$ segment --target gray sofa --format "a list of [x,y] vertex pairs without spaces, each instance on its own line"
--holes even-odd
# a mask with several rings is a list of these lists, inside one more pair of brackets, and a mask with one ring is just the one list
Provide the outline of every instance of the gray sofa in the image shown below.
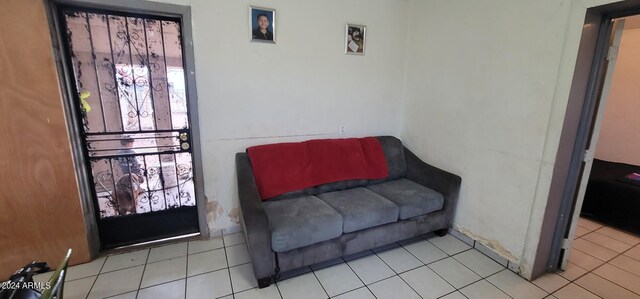
[[431,232],[444,237],[452,221],[461,183],[460,177],[425,163],[403,146],[399,139],[389,136],[378,137],[387,161],[390,176],[381,180],[351,180],[326,184],[288,193],[263,202],[257,189],[249,158],[246,153],[236,153],[236,163],[241,225],[246,238],[255,276],[260,288],[267,287],[278,277],[278,273],[341,257]]

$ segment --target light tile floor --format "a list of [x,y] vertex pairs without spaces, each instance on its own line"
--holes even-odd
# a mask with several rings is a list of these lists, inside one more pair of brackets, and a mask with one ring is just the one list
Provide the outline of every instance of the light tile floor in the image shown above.
[[[343,299],[358,298],[472,298],[640,298],[640,238],[581,218],[568,271],[546,275],[530,283],[484,254],[451,235],[441,238],[431,234],[364,252],[283,274],[282,280],[265,289],[258,289],[242,233],[209,240],[184,242],[103,257],[86,264],[70,267],[65,288],[65,298],[156,298],[285,298],[339,298]],[[46,281],[51,273],[35,276],[36,281]]]

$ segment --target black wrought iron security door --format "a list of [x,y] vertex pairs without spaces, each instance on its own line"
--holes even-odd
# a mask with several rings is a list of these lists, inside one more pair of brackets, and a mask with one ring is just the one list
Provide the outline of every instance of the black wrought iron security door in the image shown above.
[[102,247],[109,248],[197,232],[199,228],[195,192],[189,114],[182,48],[180,19],[73,7],[59,7],[59,16],[63,29],[67,63],[75,85],[75,106],[84,141],[86,159],[93,190],[93,199]]

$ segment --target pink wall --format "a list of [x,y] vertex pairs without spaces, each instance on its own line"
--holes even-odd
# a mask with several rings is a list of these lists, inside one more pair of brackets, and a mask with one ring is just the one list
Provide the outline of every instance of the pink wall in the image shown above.
[[640,29],[624,30],[608,102],[605,108],[605,113],[597,146],[595,158],[602,160],[640,165]]

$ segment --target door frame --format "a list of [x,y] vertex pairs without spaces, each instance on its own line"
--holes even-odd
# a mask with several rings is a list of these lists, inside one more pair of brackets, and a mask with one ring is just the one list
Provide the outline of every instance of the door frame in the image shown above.
[[547,205],[543,221],[532,272],[532,279],[540,276],[547,272],[553,272],[559,269],[564,252],[563,245],[564,239],[568,237],[571,219],[576,207],[576,197],[582,172],[582,165],[587,147],[592,135],[598,101],[604,79],[608,44],[612,28],[612,20],[633,15],[640,14],[640,0],[628,0],[587,9],[564,122],[554,168]]
[[73,99],[72,79],[65,57],[65,51],[62,41],[63,35],[60,31],[61,23],[56,12],[58,6],[65,5],[112,10],[180,18],[182,22],[183,57],[187,88],[186,90],[189,110],[194,178],[194,185],[200,235],[203,238],[208,238],[210,234],[206,216],[206,206],[199,125],[198,106],[195,70],[194,50],[192,34],[191,7],[179,5],[162,3],[140,0],[44,0],[48,15],[53,47],[53,52],[60,82],[64,107],[70,139],[84,217],[87,228],[87,236],[92,258],[97,256],[101,248],[93,203],[90,176],[86,166],[87,160],[84,154],[83,143]]

